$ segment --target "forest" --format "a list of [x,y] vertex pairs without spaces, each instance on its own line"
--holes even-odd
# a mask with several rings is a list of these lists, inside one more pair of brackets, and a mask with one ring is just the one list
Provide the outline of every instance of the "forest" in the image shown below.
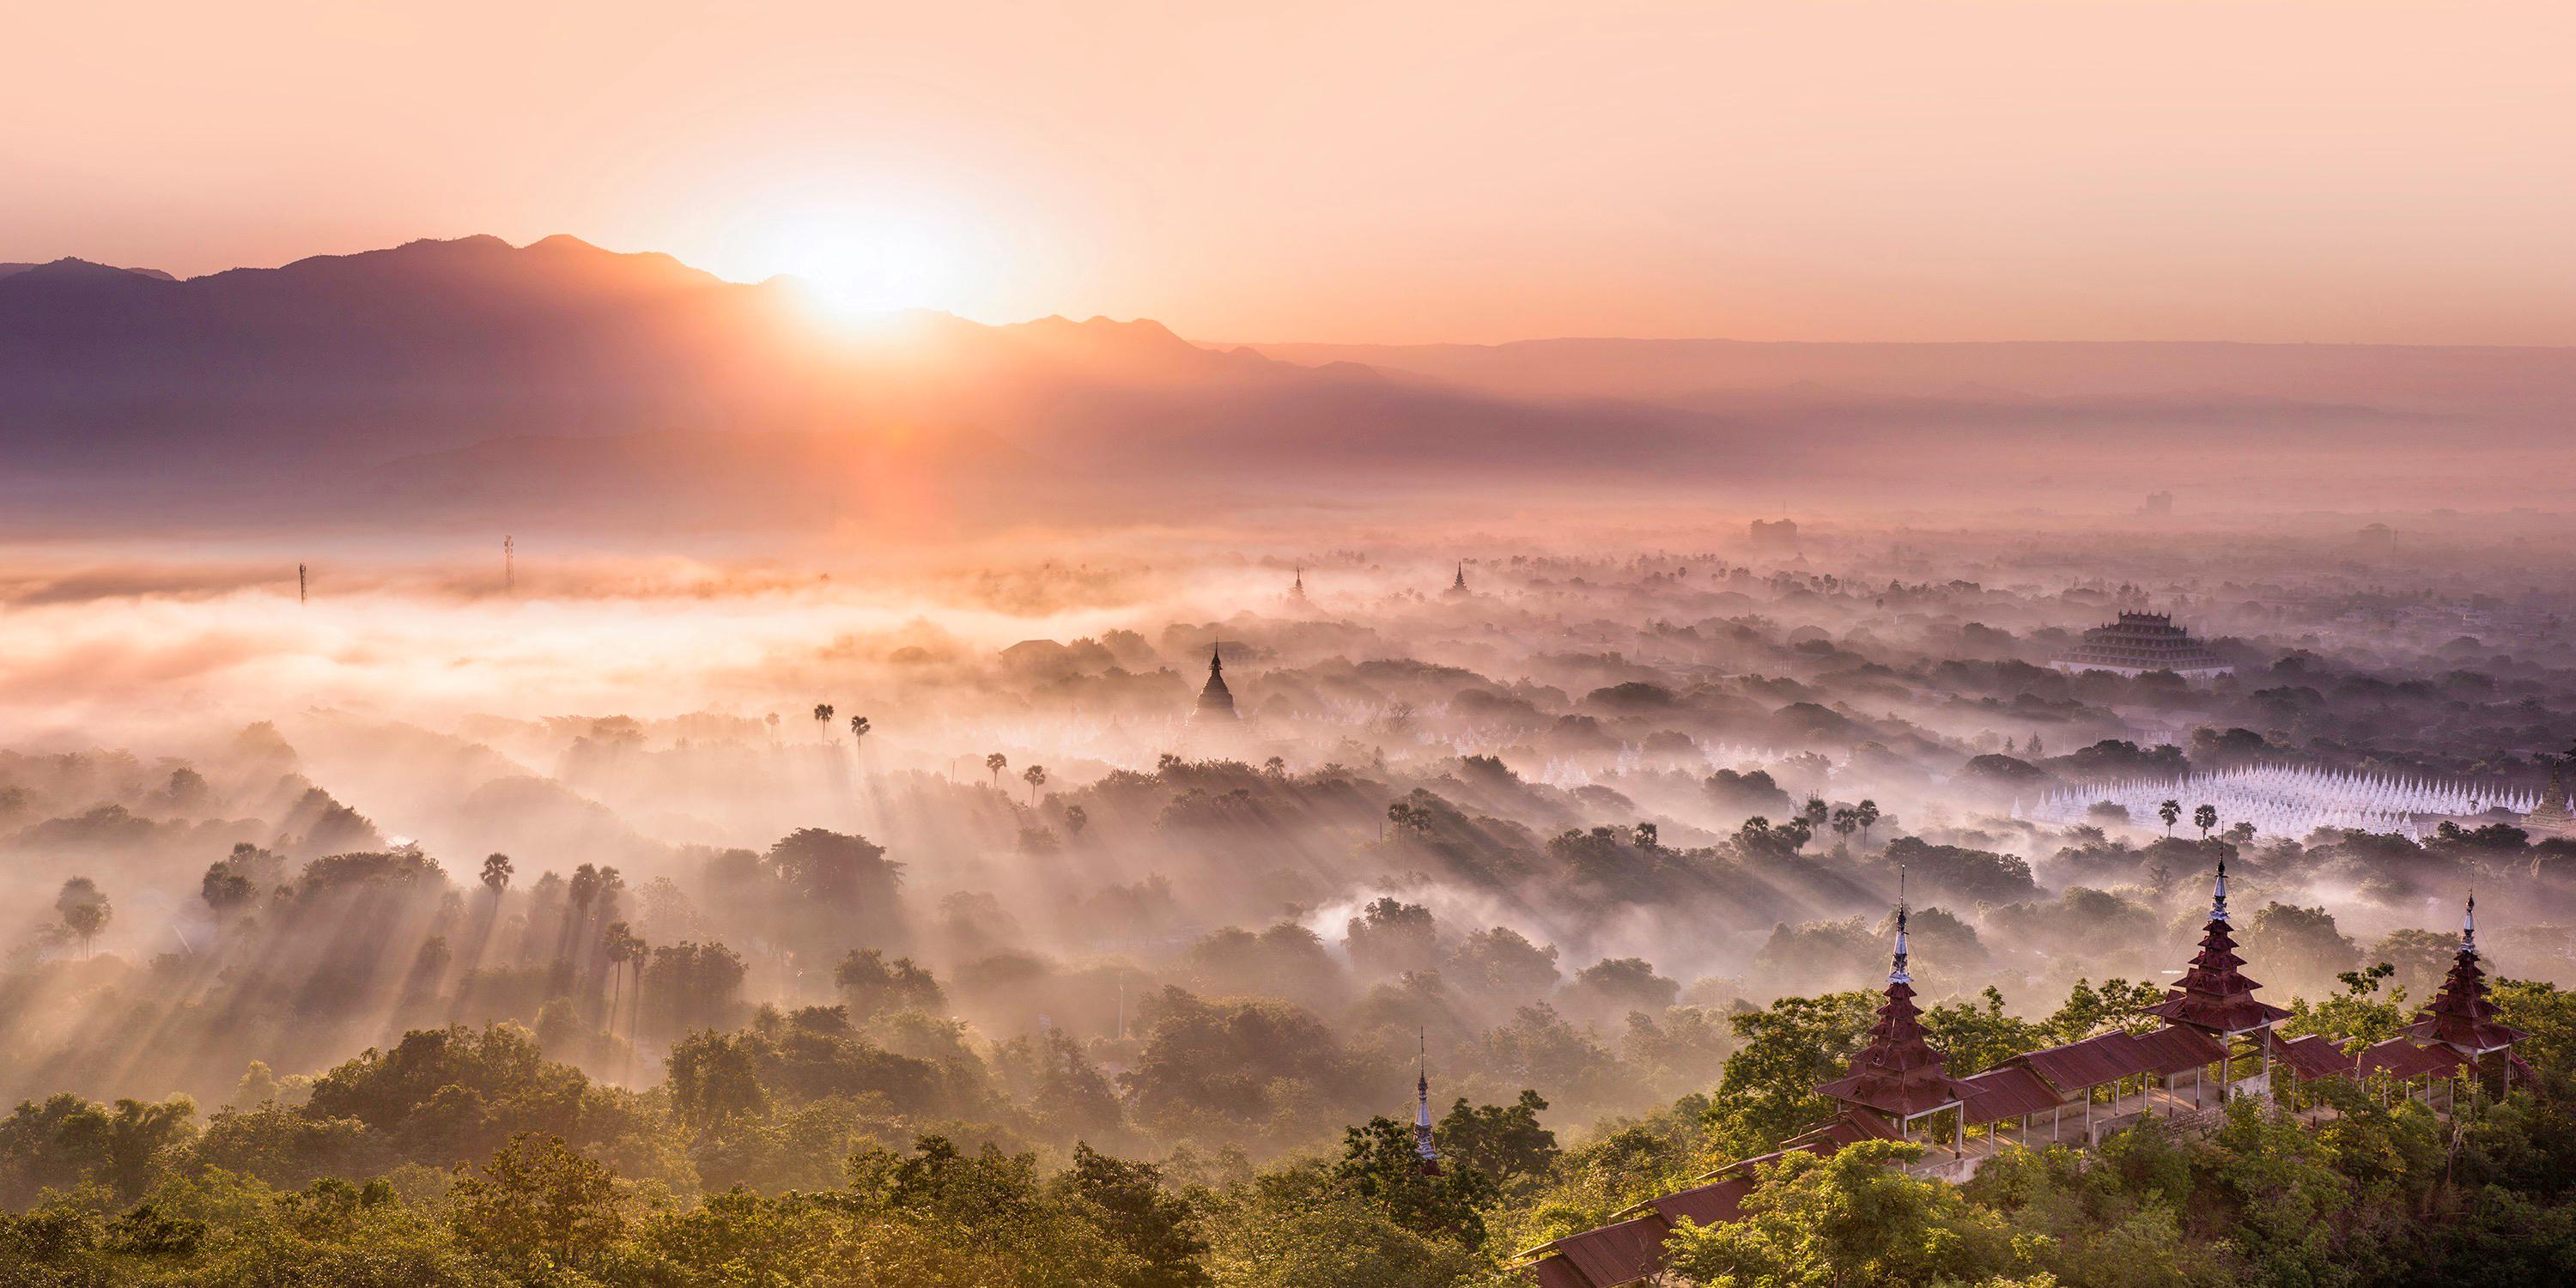
[[[2394,832],[2319,825],[2290,836],[2195,808],[2194,778],[2266,764],[2474,784],[2488,802],[2551,789],[2576,713],[2576,648],[2526,626],[2565,602],[2511,560],[2403,593],[2326,545],[2182,542],[2148,560],[2068,537],[1850,531],[1791,552],[1719,542],[1706,554],[1590,550],[1435,561],[1431,551],[1137,559],[827,576],[565,565],[492,589],[435,569],[390,570],[312,603],[221,573],[19,583],[2,635],[66,652],[182,599],[197,626],[1,696],[30,737],[0,752],[0,845],[15,926],[0,968],[0,1263],[10,1284],[1525,1284],[1524,1254],[1794,1138],[1834,1111],[1816,1092],[1869,1037],[1902,898],[1928,1037],[1960,1077],[2030,1049],[2143,1027],[2190,955],[2223,861],[2243,960],[2298,1033],[2371,1043],[2405,1031],[2460,952],[2460,901],[2479,897],[2478,947],[2535,1080],[2436,1111],[2367,1081],[2303,1091],[2328,1125],[2248,1097],[2207,1133],[2139,1126],[2093,1151],[2007,1148],[1960,1186],[1890,1167],[1923,1146],[1885,1141],[1768,1162],[1741,1219],[1675,1233],[1662,1272],[1674,1284],[2542,1283],[2575,1249],[2576,840],[2499,805]],[[2212,679],[2050,668],[2085,628],[2147,601],[2187,617],[2232,672]],[[2040,794],[2138,778],[2175,783],[2171,815],[2030,822]],[[132,674],[193,689],[186,709],[102,716]],[[1416,1109],[1427,1108],[1438,1169],[1416,1157]]]

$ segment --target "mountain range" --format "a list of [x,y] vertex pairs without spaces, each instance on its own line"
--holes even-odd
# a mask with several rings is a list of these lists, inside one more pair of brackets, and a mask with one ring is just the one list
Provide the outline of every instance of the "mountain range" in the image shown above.
[[198,510],[237,504],[362,516],[548,505],[623,515],[676,503],[707,521],[886,508],[888,498],[937,494],[1006,514],[1077,493],[1093,499],[1399,483],[1456,487],[1538,482],[1777,487],[1817,473],[1899,469],[1910,454],[1958,471],[2130,467],[2158,451],[2291,452],[2353,468],[2442,434],[2470,452],[2545,450],[2576,405],[2576,355],[2567,350],[2193,344],[1826,344],[1567,339],[1494,346],[1200,345],[1150,321],[1044,319],[999,327],[921,311],[854,326],[825,320],[796,282],[730,283],[663,255],[614,253],[562,235],[520,246],[483,235],[188,278],[69,260],[0,268],[0,498],[85,501],[104,486]]

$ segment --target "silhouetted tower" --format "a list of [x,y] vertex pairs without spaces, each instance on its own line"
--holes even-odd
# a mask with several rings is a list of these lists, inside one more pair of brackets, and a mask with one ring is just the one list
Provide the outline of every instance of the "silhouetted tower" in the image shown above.
[[1232,720],[1237,718],[1233,696],[1224,681],[1222,674],[1221,646],[1212,645],[1209,676],[1198,701],[1197,713],[1200,718]]
[[1457,566],[1456,574],[1452,584],[1445,593],[1445,597],[1455,599],[1467,597],[1470,593],[1464,574],[1464,564],[1462,559]]
[[503,543],[505,574],[505,590],[515,592],[515,571],[514,562],[515,546],[513,537],[506,534]]
[[1303,586],[1302,575],[1302,568],[1300,564],[1296,569],[1289,596],[1291,602],[1301,604],[1307,602],[1307,595]]
[[309,602],[308,566],[300,562],[298,566],[299,604]]

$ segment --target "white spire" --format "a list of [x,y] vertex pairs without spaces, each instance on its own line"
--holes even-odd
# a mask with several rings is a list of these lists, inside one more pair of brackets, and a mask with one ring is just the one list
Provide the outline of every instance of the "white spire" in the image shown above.
[[2464,914],[2462,951],[2474,955],[2476,951],[2474,936],[2475,932],[2474,921],[2475,898],[2473,889],[2468,898]]
[[1433,1134],[1434,1130],[1428,1099],[1427,1066],[1427,1031],[1418,1031],[1418,1053],[1417,1110],[1414,1127],[1415,1151],[1418,1159],[1425,1164],[1437,1163],[1437,1152]]
[[2224,924],[2230,923],[2230,917],[2226,907],[2227,893],[2226,875],[2223,852],[2217,863],[2211,918],[2213,922]]
[[1900,864],[1900,898],[1897,914],[1893,964],[1887,980],[1892,984],[1911,984],[1911,978],[1908,969],[1909,954],[1907,928],[1908,910],[1904,892],[1905,886],[1905,868]]

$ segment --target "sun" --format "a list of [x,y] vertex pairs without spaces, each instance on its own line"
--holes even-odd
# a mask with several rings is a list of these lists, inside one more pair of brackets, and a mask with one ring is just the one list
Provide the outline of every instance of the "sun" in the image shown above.
[[797,280],[826,311],[846,316],[866,316],[907,310],[953,308],[966,285],[967,259],[954,232],[931,219],[891,212],[847,211],[801,218],[780,224],[768,236],[771,271]]

